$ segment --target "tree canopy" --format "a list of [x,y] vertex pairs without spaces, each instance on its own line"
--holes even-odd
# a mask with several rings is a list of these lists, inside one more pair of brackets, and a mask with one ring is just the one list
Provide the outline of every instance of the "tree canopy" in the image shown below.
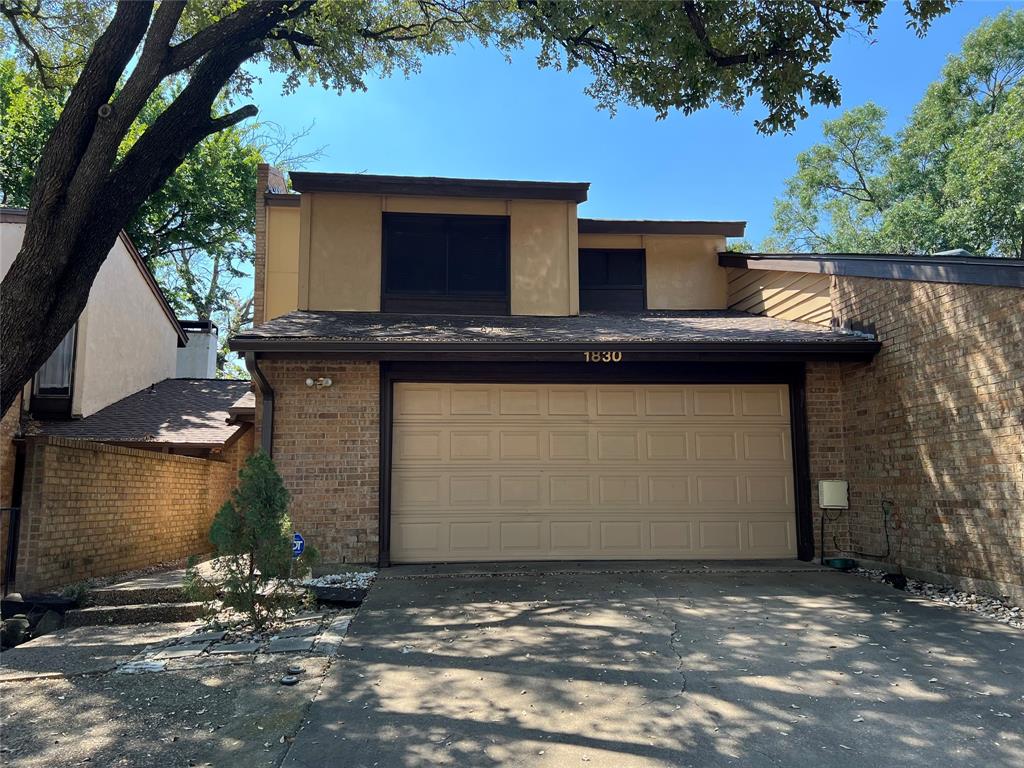
[[892,137],[885,132],[886,112],[872,102],[855,108],[823,126],[824,141],[797,156],[797,171],[786,183],[784,196],[775,202],[774,231],[764,245],[764,250],[809,250],[827,252],[865,252],[928,253],[961,248],[977,254],[1021,258],[1024,254],[1024,95],[1024,11],[1007,11],[988,21],[966,37],[960,54],[949,58],[938,81],[932,84],[914,109],[902,131]]
[[[604,108],[623,103],[650,106],[660,117],[675,109],[688,113],[716,102],[737,111],[753,98],[763,103],[758,131],[791,130],[812,104],[839,104],[840,84],[825,70],[834,42],[853,27],[871,33],[885,4],[884,0],[820,0],[792,3],[767,1],[642,3],[615,0],[351,0],[342,3],[311,0],[175,0],[96,3],[85,0],[0,0],[0,50],[18,57],[46,88],[68,88],[68,95],[34,169],[26,231],[21,251],[0,286],[0,331],[8,351],[0,362],[0,410],[5,410],[79,316],[95,275],[118,233],[200,142],[257,114],[255,105],[241,103],[253,85],[253,63],[284,74],[286,91],[315,82],[336,90],[364,88],[366,74],[414,73],[423,56],[451,52],[458,43],[473,39],[508,52],[531,40],[539,44],[539,66],[589,69],[594,76],[588,91]],[[904,0],[908,22],[922,34],[935,17],[947,11],[952,0]],[[153,95],[170,80],[180,81],[180,89],[145,129],[122,147]]]

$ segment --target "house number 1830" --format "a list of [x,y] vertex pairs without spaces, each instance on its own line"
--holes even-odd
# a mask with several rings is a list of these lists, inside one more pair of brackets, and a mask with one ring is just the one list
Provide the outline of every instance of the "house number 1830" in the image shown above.
[[605,362],[603,363],[620,362],[622,359],[622,353],[619,351],[607,351],[595,352],[585,351],[584,356],[585,362]]

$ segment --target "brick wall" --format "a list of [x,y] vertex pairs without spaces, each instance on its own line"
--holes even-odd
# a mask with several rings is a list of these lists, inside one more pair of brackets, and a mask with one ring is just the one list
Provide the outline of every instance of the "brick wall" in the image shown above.
[[55,588],[89,578],[113,574],[210,551],[208,533],[213,516],[229,494],[244,458],[251,452],[253,429],[249,429],[226,450],[221,460],[210,460],[59,438],[28,438],[16,585],[21,592]]
[[[261,362],[261,366],[275,392],[273,458],[292,497],[290,512],[294,527],[319,551],[324,565],[348,562],[377,562],[379,538],[379,364],[375,362],[274,360]],[[306,378],[330,377],[333,386],[320,388],[306,386]]]
[[[819,507],[818,480],[847,479],[844,440],[844,420],[841,364],[836,362],[809,362],[806,369],[806,399],[808,443],[815,553],[820,556],[821,530],[822,515]],[[848,546],[847,525],[826,521],[824,548],[826,555],[833,554],[838,550],[833,541],[841,548]],[[834,513],[829,513],[829,518],[834,517]]]
[[[835,280],[832,308],[839,323],[872,325],[884,347],[871,363],[843,363],[841,369],[845,477],[850,481],[851,509],[845,517],[850,547],[873,555],[886,551],[880,504],[889,499],[901,528],[893,534],[893,551],[888,559],[911,572],[939,576],[975,587],[1024,597],[1024,291],[1018,289],[845,277]],[[824,450],[825,440],[819,440],[817,450]]]

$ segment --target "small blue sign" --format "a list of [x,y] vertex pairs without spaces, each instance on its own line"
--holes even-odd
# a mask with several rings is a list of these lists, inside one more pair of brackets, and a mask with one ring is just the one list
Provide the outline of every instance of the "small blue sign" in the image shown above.
[[300,533],[295,532],[293,536],[292,553],[294,558],[300,557],[303,553],[305,544],[304,539]]

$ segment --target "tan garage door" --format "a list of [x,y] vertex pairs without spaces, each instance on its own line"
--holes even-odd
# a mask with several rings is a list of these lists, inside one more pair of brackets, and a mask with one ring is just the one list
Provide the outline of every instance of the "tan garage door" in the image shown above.
[[392,481],[391,555],[394,562],[428,562],[531,559],[746,558],[793,557],[796,551],[788,398],[785,385],[524,385],[404,383],[395,385]]

